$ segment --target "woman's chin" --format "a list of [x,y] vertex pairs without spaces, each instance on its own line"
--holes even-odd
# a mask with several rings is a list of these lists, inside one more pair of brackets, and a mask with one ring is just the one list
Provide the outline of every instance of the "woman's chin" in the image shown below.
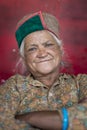
[[37,71],[41,74],[45,75],[49,74],[53,72],[53,70],[54,69],[50,68],[49,69],[45,67],[43,68],[39,68]]

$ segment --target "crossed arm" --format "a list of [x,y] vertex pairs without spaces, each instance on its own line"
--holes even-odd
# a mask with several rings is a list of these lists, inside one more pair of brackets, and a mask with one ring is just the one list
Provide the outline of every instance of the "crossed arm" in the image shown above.
[[35,127],[46,130],[61,130],[62,126],[62,122],[61,124],[62,120],[62,117],[58,111],[34,111],[36,112],[27,113],[29,114],[19,115],[15,116],[15,118],[21,120],[21,121],[25,121],[34,127]]

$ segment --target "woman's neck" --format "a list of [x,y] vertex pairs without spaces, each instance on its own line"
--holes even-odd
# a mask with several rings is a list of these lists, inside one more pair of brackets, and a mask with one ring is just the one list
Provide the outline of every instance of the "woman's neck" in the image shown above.
[[59,74],[58,71],[57,73],[55,73],[47,75],[36,77],[34,78],[41,82],[45,85],[50,88],[55,82],[58,78]]

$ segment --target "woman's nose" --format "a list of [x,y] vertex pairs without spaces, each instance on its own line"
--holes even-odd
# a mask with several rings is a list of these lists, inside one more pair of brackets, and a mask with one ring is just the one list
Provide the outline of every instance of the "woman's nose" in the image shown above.
[[44,48],[39,48],[38,53],[38,57],[45,57],[47,54],[46,49]]

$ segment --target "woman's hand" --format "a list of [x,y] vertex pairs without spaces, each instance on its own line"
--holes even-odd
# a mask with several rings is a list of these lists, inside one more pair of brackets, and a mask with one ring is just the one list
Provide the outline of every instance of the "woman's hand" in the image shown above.
[[62,126],[62,125],[61,121],[62,123],[61,115],[57,112],[59,111],[36,111],[34,112],[28,113],[24,115],[19,115],[15,116],[15,118],[20,120],[28,122],[29,124],[35,127],[46,130],[61,130]]

